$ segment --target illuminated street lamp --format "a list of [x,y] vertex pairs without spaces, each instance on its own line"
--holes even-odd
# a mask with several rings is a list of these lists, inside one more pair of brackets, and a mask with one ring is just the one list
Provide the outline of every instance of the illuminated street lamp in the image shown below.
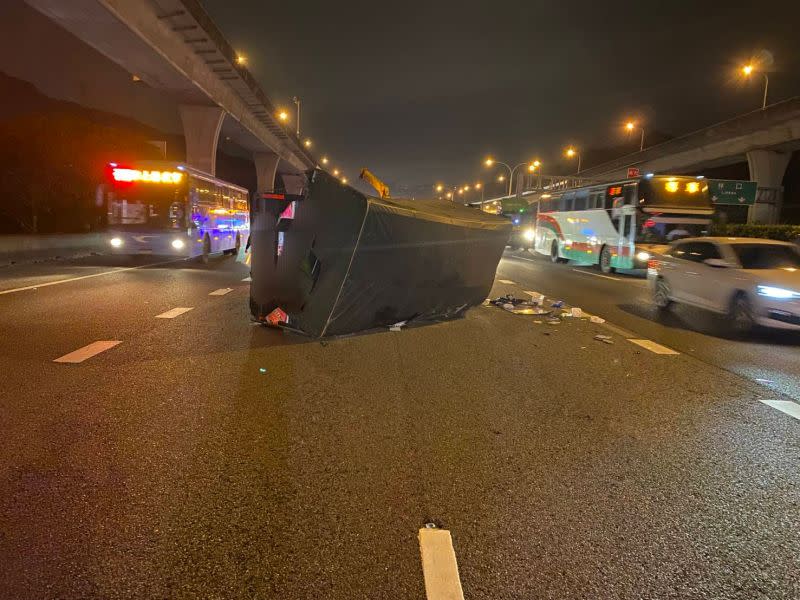
[[[507,195],[510,196],[512,192],[512,188],[513,176],[517,169],[525,165],[529,165],[529,170],[533,171],[532,166],[535,165],[534,169],[542,164],[537,160],[530,163],[520,163],[513,167],[513,168],[506,163],[499,161],[497,161],[491,157],[487,157],[483,163],[488,167],[490,167],[496,164],[503,166],[508,170],[509,176],[507,190]],[[504,176],[499,176],[498,181],[500,182],[504,181]]]
[[334,177],[338,177],[339,175],[339,171],[338,169],[334,169],[332,173],[333,173]]
[[568,147],[565,152],[565,156],[568,158],[572,158],[577,157],[577,174],[580,174],[581,166],[581,154],[573,147]]
[[323,156],[321,159],[321,164],[326,165],[328,164],[329,160],[328,158]]
[[289,118],[289,116],[288,112],[284,110],[280,110],[277,114],[278,119],[283,122],[287,122]]
[[437,184],[435,188],[435,189],[437,193],[441,193],[443,191],[444,187],[442,184]]
[[641,130],[640,151],[643,151],[644,145],[644,129],[638,126],[636,122],[632,121],[628,121],[625,125],[625,129],[630,133],[634,131],[637,127]]
[[310,148],[312,146],[312,142],[310,139],[306,139],[303,143],[306,148]]
[[247,62],[247,58],[244,54],[237,53],[236,58],[235,60],[237,65],[244,66],[245,66]]
[[[763,96],[762,109],[766,109],[767,101],[769,80],[766,72],[762,72],[765,81],[764,92]],[[753,64],[748,64],[743,66],[741,70],[742,74],[746,77],[750,77],[756,69]]]
[[344,177],[341,178],[341,183],[346,185],[348,180]]

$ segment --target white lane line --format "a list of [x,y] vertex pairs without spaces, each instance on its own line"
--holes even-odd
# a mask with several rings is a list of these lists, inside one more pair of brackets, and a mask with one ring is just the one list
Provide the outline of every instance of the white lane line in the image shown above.
[[800,404],[791,401],[771,400],[759,400],[764,404],[782,412],[800,421]]
[[131,267],[116,269],[109,271],[54,281],[5,290],[0,290],[0,295],[9,294],[29,290],[57,285],[92,278],[144,268],[169,264],[186,260],[183,258],[172,260]]
[[221,296],[229,293],[234,290],[231,288],[220,288],[209,293],[210,296]]
[[514,255],[509,255],[509,256],[505,258],[514,258],[525,261],[532,262],[540,262],[536,260],[524,257],[522,257]]
[[155,318],[170,319],[174,318],[192,310],[193,310],[193,307],[177,307],[156,316]]
[[121,343],[121,341],[97,341],[90,344],[56,359],[52,362],[63,363],[80,363],[100,353],[110,349]]
[[589,275],[606,279],[616,281],[621,281],[621,279],[619,278],[609,276],[579,269],[572,268],[571,270],[578,273]]
[[656,354],[669,355],[678,355],[679,352],[667,347],[647,339],[629,339],[627,340]]
[[501,283],[511,285],[515,285],[515,282],[511,280],[503,279],[498,279],[498,282]]
[[419,530],[419,538],[423,572],[427,600],[464,600],[463,592],[458,572],[458,568],[451,537],[450,532],[446,530],[424,528]]
[[244,282],[251,282],[252,280],[253,279],[249,276],[247,277],[242,279],[241,281]]

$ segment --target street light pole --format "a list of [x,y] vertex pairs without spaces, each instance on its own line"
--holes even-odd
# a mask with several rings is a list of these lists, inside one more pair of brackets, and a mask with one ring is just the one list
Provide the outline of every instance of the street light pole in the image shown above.
[[296,105],[296,134],[299,139],[300,133],[300,124],[301,102],[297,96],[293,96],[293,101]]
[[764,93],[763,97],[762,110],[766,108],[767,104],[767,100],[768,90],[769,81],[768,77],[766,73],[763,73],[765,81]]

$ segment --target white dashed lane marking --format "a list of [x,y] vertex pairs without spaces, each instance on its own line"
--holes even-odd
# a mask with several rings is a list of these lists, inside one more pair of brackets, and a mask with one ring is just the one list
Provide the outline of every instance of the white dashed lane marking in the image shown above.
[[647,339],[629,339],[627,340],[656,354],[671,355],[678,355],[679,353],[672,349]]
[[452,543],[452,539],[449,531],[435,528],[424,528],[419,530],[419,538],[424,580],[427,600],[464,600],[463,592],[459,576],[456,558]]
[[505,279],[499,279],[498,282],[501,283],[509,285],[514,285],[515,283],[514,281]]
[[221,296],[229,293],[234,290],[231,288],[220,288],[209,293],[209,295],[214,296]]
[[169,319],[175,318],[192,310],[194,307],[177,307],[161,314],[157,315],[156,318]]
[[613,277],[589,271],[578,269],[573,268],[572,271],[583,274],[602,278],[615,281],[621,281],[620,278]]
[[80,363],[123,342],[120,341],[97,341],[90,344],[56,359],[53,361],[59,363],[72,363],[70,364]]
[[791,401],[771,400],[761,400],[762,403],[786,414],[800,421],[800,404]]

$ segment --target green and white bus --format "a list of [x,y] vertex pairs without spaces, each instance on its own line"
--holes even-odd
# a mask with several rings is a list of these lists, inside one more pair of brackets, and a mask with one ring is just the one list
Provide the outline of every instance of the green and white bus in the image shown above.
[[550,256],[553,262],[575,261],[580,263],[596,265],[605,273],[620,269],[644,269],[652,255],[665,250],[669,243],[681,237],[702,235],[707,231],[714,211],[707,184],[703,177],[648,175],[644,177],[551,192],[545,191],[538,196],[538,208],[533,246],[536,252]]

